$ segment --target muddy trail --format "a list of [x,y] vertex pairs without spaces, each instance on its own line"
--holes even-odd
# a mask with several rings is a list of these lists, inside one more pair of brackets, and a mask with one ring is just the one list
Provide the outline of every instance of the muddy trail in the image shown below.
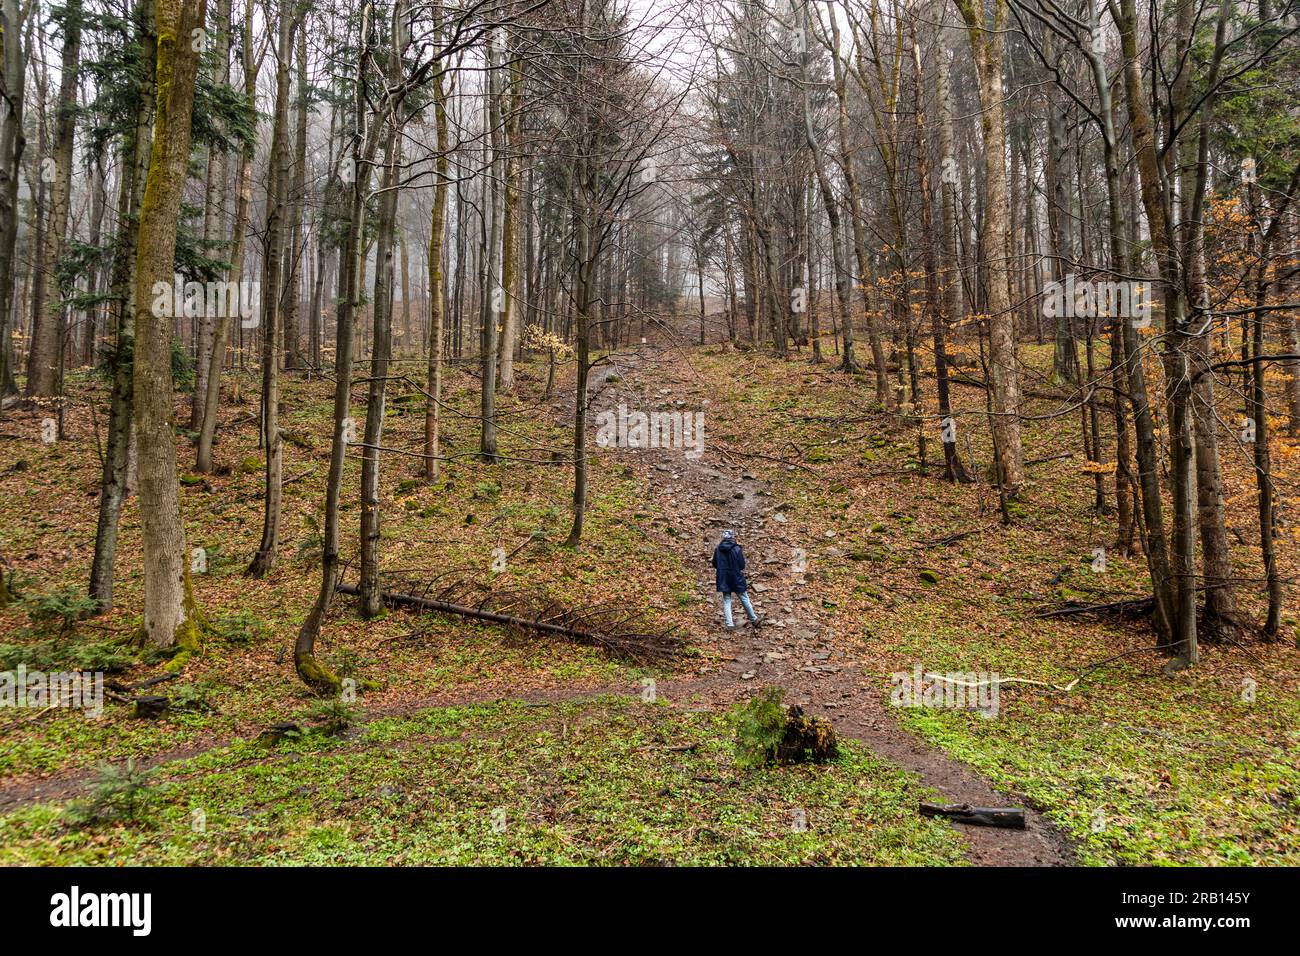
[[[753,473],[751,453],[708,439],[709,385],[692,366],[689,353],[666,330],[629,353],[621,353],[593,377],[590,395],[592,421],[602,412],[618,413],[618,406],[645,412],[704,412],[702,455],[693,448],[605,449],[606,453],[649,473],[658,506],[669,516],[672,534],[697,578],[696,630],[706,635],[702,645],[722,666],[703,677],[665,683],[659,689],[672,702],[723,709],[750,695],[759,685],[780,685],[789,701],[830,720],[840,735],[863,742],[881,757],[915,773],[948,804],[1026,807],[1027,828],[1022,831],[959,825],[973,863],[981,865],[1029,866],[1074,865],[1075,859],[1068,840],[1017,795],[1001,792],[975,770],[952,759],[900,726],[878,689],[884,675],[870,673],[834,646],[833,635],[819,618],[819,603],[808,588],[799,543],[788,539],[781,503]],[[732,605],[736,629],[725,630],[710,557],[724,529],[733,530],[745,550],[750,594],[762,623],[750,626],[738,601]]]

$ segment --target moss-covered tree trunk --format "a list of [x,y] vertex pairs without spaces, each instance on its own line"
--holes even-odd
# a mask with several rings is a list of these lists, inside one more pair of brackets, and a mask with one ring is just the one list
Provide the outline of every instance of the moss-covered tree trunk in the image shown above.
[[156,72],[159,93],[149,171],[140,212],[134,293],[136,332],[134,355],[134,403],[137,435],[140,509],[143,529],[144,598],[144,636],[149,643],[164,648],[178,643],[188,650],[196,649],[201,621],[191,590],[176,468],[171,350],[173,322],[168,309],[154,309],[156,283],[171,288],[177,233],[191,141],[191,126],[199,53],[190,38],[205,27],[207,0],[156,0],[157,47]]

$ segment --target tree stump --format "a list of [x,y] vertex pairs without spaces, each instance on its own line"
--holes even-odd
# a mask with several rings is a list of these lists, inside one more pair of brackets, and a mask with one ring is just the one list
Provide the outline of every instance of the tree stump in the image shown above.
[[812,762],[821,763],[835,759],[838,755],[838,746],[835,732],[829,721],[819,717],[806,715],[797,704],[788,708],[784,734],[776,750],[776,761],[781,764]]
[[131,713],[133,717],[154,719],[163,715],[167,710],[170,704],[169,697],[149,695],[133,698]]
[[253,744],[270,750],[283,740],[302,735],[302,729],[297,723],[289,721],[274,724],[260,733]]

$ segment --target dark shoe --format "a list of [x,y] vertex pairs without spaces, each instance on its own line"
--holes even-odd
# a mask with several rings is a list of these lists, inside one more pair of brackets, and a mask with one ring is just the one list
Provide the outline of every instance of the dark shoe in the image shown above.
[[757,628],[761,627],[765,619],[765,615],[759,614],[752,620],[748,622],[750,627]]

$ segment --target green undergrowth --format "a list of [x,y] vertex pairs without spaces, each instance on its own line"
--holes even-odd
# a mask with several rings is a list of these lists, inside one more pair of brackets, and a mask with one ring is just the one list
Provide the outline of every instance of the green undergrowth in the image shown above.
[[[1029,482],[1005,527],[987,477],[991,454],[982,390],[954,385],[959,450],[978,482],[959,486],[940,480],[941,447],[936,424],[927,437],[928,478],[920,474],[916,429],[887,419],[872,405],[870,376],[852,378],[827,368],[711,349],[694,360],[701,375],[716,383],[715,412],[731,434],[748,436],[750,450],[801,462],[798,469],[760,458],[754,466],[783,512],[777,543],[750,555],[750,564],[805,551],[807,584],[838,647],[869,674],[869,689],[888,701],[895,672],[978,673],[1072,688],[1003,684],[996,718],[945,708],[900,709],[906,726],[1038,808],[1075,840],[1081,861],[1092,864],[1297,864],[1300,856],[1300,662],[1293,611],[1278,642],[1204,643],[1200,666],[1170,677],[1147,626],[1038,615],[1071,603],[1099,603],[1150,592],[1143,556],[1120,554],[1114,546],[1115,517],[1093,512],[1093,478],[1084,470],[1079,415],[1056,416],[1054,400],[1033,399],[1023,430]],[[1238,455],[1224,458],[1228,514],[1243,614],[1260,619],[1263,575],[1254,541],[1253,478]],[[1051,347],[1022,348],[1027,378],[1044,380],[1051,367]],[[1294,485],[1300,446],[1279,440],[1278,480]],[[1299,573],[1300,550],[1287,542],[1283,574]],[[789,586],[778,578],[767,595]],[[933,380],[923,383],[933,403]]]
[[632,699],[598,698],[551,705],[502,704],[431,710],[373,721],[338,737],[309,732],[268,751],[246,742],[161,769],[137,801],[132,818],[88,825],[65,804],[40,804],[0,817],[0,864],[517,864],[860,864],[897,865],[961,863],[962,843],[951,825],[920,816],[915,806],[928,795],[911,776],[870,756],[851,742],[833,763],[742,771],[732,763],[732,729],[725,714],[681,711]]

